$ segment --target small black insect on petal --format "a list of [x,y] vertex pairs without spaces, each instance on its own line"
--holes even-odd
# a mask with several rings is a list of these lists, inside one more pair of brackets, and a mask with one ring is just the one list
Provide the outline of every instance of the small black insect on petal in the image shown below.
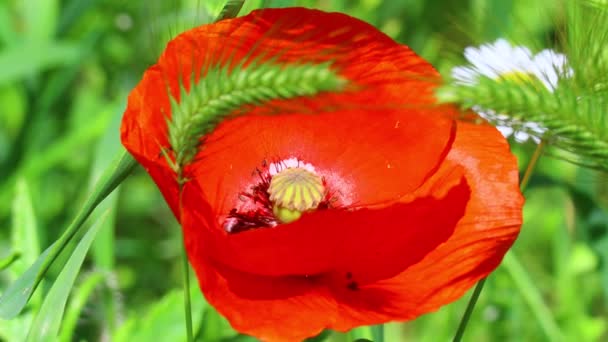
[[359,286],[357,282],[353,281],[352,281],[347,284],[347,288],[352,291],[357,291],[359,290]]

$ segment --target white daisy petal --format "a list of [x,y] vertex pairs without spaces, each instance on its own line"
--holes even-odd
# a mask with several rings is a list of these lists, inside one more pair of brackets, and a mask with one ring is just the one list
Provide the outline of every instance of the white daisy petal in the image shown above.
[[462,67],[456,67],[452,69],[452,77],[457,81],[460,83],[465,84],[474,84],[477,80],[478,75],[475,69],[468,67],[460,66]]
[[[567,57],[548,48],[535,55],[525,46],[513,46],[506,40],[501,38],[492,43],[482,45],[478,47],[467,47],[464,51],[464,56],[470,65],[452,68],[452,76],[457,83],[465,85],[472,85],[482,76],[497,79],[507,75],[518,73],[537,78],[549,91],[554,91],[558,84],[560,77],[571,77],[573,73],[572,69],[567,66]],[[534,122],[522,122],[514,121],[506,115],[474,106],[472,107],[482,118],[498,124],[497,129],[506,137],[513,136],[517,142],[524,142],[532,138],[538,144],[542,135],[546,132],[545,128]],[[500,125],[501,121],[517,127]]]
[[[484,53],[484,48],[482,45],[482,50],[471,48],[465,49],[465,56],[469,62],[473,65],[479,75],[485,76],[487,77],[494,78],[498,76],[498,74],[492,66],[487,64],[486,61],[488,58]],[[491,60],[494,58],[490,57],[489,59]]]
[[513,134],[514,130],[512,127],[506,126],[496,126],[496,127],[502,134],[505,138],[507,138]]
[[541,80],[546,87],[552,92],[557,86],[560,74],[568,77],[572,76],[572,69],[566,66],[567,60],[566,56],[549,49],[545,49],[538,53],[534,58],[533,64],[537,67],[535,68],[534,75]]
[[517,142],[522,143],[526,142],[530,137],[528,133],[521,131],[516,131],[513,136]]

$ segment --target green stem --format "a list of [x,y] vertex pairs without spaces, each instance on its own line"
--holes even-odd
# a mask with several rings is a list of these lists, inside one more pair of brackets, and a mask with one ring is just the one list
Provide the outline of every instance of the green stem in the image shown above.
[[185,246],[183,246],[182,251],[182,257],[183,279],[184,302],[185,320],[186,318],[187,342],[194,342],[192,323],[191,303],[190,292],[189,267],[188,258]]
[[541,141],[537,146],[530,160],[520,183],[520,188],[522,192],[526,189],[534,169],[541,155],[543,150],[546,143],[545,140],[541,140]]
[[[189,264],[188,257],[185,244],[185,235],[184,240],[182,246],[182,275],[183,273],[182,283],[184,298],[184,309],[186,325],[187,341],[192,342],[194,341],[194,336],[193,331],[191,301],[190,293]],[[182,196],[183,188],[183,183],[179,183],[179,177],[178,182],[179,191],[178,189],[179,199],[179,221],[181,226],[183,214],[182,216],[183,210]],[[183,228],[181,232],[184,232]]]
[[540,292],[528,275],[514,253],[512,251],[507,253],[503,261],[503,265],[505,269],[510,275],[523,298],[531,310],[538,321],[539,325],[547,337],[549,341],[562,341],[563,337],[559,327],[553,318],[550,310],[544,302]]
[[[185,245],[182,245],[182,266],[183,278],[184,306],[184,310],[186,323],[187,341],[190,342],[194,341],[192,318],[192,313],[190,291],[190,285],[189,266],[188,257]],[[215,22],[225,19],[236,17],[236,16],[245,2],[243,0],[237,1],[231,0],[225,5],[220,15]],[[182,208],[181,197],[183,186],[186,181],[183,177],[181,167],[177,171],[177,180],[179,185],[180,203],[179,205],[180,209],[180,222],[182,222],[181,217]]]
[[216,18],[215,22],[226,19],[235,18],[238,14],[244,4],[245,0],[229,0],[224,6],[218,17]]
[[357,328],[353,329],[347,333],[348,339],[352,342],[364,340],[362,341],[370,341],[373,337],[372,327],[370,326],[364,326]]
[[482,278],[476,285],[473,293],[468,303],[456,333],[453,340],[455,342],[461,341],[468,324],[471,315],[486,281],[487,278]]
[[382,324],[378,325],[376,325],[371,327],[371,328],[373,339],[376,342],[384,342],[384,325]]
[[[453,342],[459,342],[461,341],[468,324],[471,315],[487,279],[486,277],[478,282],[468,303],[453,340]],[[528,164],[520,183],[520,189],[523,193],[528,184],[534,169],[542,153],[542,151],[545,145],[545,141],[543,139],[537,146]]]

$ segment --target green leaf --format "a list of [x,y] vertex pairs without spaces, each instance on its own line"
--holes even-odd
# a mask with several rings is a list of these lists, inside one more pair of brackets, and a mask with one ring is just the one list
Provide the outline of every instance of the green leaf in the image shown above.
[[371,326],[361,326],[363,327],[355,328],[348,332],[348,336],[349,336],[351,341],[367,341],[373,337],[373,333],[372,328]]
[[[108,218],[104,223],[107,227],[102,230],[93,244],[92,249],[92,254],[93,260],[97,268],[101,268],[107,270],[111,270],[114,266],[114,236],[115,214],[118,198],[118,191],[115,191],[106,198],[104,203],[100,204],[99,208],[96,212],[102,212],[109,211]],[[96,183],[102,174],[106,166],[110,164],[115,157],[117,152],[121,150],[120,139],[119,135],[122,116],[122,112],[117,112],[97,146],[95,156],[91,170],[90,181],[90,188],[94,189]],[[96,213],[91,214],[94,217]]]
[[[26,270],[29,266],[35,262],[40,253],[39,231],[38,231],[36,219],[31,199],[29,187],[25,179],[21,178],[17,180],[15,195],[12,207],[12,214],[11,243],[16,252],[19,256],[19,260],[10,268],[12,274],[11,279],[15,279]],[[34,305],[39,304],[40,300],[40,296],[33,297]]]
[[378,325],[376,325],[371,327],[373,340],[376,342],[384,342],[384,325],[382,324]]
[[[115,265],[115,245],[116,213],[120,188],[110,194],[91,216],[92,221],[99,216],[100,212],[108,212],[108,217],[104,223],[104,228],[100,231],[91,248],[91,259],[96,270],[102,270],[107,273],[112,273]],[[120,139],[119,135],[122,116],[122,112],[117,112],[102,138],[98,144],[91,170],[90,181],[90,188],[94,189],[95,184],[103,172],[106,166],[111,163],[117,151],[121,151]],[[97,302],[99,311],[103,313],[103,318],[99,318],[103,325],[103,330],[108,331],[113,331],[120,322],[119,313],[120,304],[116,295],[115,291],[100,291],[99,298]],[[70,341],[69,337],[61,340]]]
[[224,6],[221,12],[215,21],[217,22],[218,21],[231,18],[235,18],[236,17],[243,6],[245,0],[229,0]]
[[25,306],[34,291],[48,270],[51,265],[79,230],[83,224],[99,203],[109,195],[131,172],[137,165],[136,161],[128,154],[124,150],[111,166],[106,169],[94,191],[87,199],[75,218],[70,225],[56,242],[48,248],[26,272],[12,284],[0,298],[0,318],[5,319],[10,319],[18,315]]
[[35,0],[23,0],[21,10],[26,31],[24,32],[28,41],[32,41],[38,43],[44,42],[52,40],[56,30],[56,26],[58,17],[60,4],[58,0],[47,0],[43,1]]
[[39,273],[51,251],[56,246],[56,242],[42,253],[35,263],[30,266],[27,271],[22,274],[19,278],[6,289],[0,298],[0,318],[5,319],[10,319],[16,317],[26,305],[40,279],[38,279]]
[[0,271],[2,271],[7,268],[11,266],[15,261],[19,259],[20,255],[18,252],[13,251],[7,256],[1,259],[0,260]]
[[332,332],[329,330],[325,330],[316,336],[306,339],[305,342],[321,342],[327,340],[327,339],[331,334]]
[[[145,342],[157,340],[160,335],[164,340],[169,341],[186,341],[186,332],[184,328],[183,299],[183,290],[179,289],[170,292],[143,312],[134,311],[113,336],[111,341],[120,342]],[[198,329],[202,322],[206,322],[207,312],[212,309],[209,307],[197,285],[191,286],[192,299],[194,330]]]
[[28,185],[24,178],[17,180],[15,197],[13,201],[12,216],[11,244],[20,255],[19,268],[14,270],[18,274],[22,273],[28,266],[34,262],[40,253],[40,247],[36,219],[31,201],[31,197]]
[[3,71],[0,74],[0,85],[22,79],[29,75],[33,75],[52,67],[62,65],[69,65],[77,62],[80,58],[82,54],[80,47],[74,44],[61,42],[55,42],[46,44],[34,43],[29,43],[15,44],[10,48],[0,52],[0,67]]
[[89,249],[96,235],[102,226],[107,214],[100,218],[88,231],[79,243],[63,268],[46,297],[41,307],[30,328],[27,339],[28,342],[48,341],[55,340],[58,334],[61,322],[63,318],[63,313],[71,290]]
[[591,6],[604,11],[608,11],[608,0],[584,0],[585,3],[589,6]]
[[[96,139],[102,134],[108,126],[108,122],[113,112],[108,109],[99,113],[95,113],[94,118],[90,120],[87,125],[82,126],[59,139],[43,150],[31,156],[20,165],[17,171],[2,184],[0,184],[0,216],[2,210],[1,205],[5,200],[10,201],[9,199],[12,194],[13,187],[19,176],[30,180],[38,177],[45,171],[62,162],[72,157],[74,151]],[[114,105],[111,109],[114,110]]]
[[17,35],[14,27],[11,22],[11,18],[10,13],[8,6],[8,2],[1,2],[0,5],[0,46],[8,46],[13,44],[17,39]]
[[98,272],[87,274],[86,278],[80,283],[78,287],[74,289],[68,306],[66,312],[65,317],[58,340],[64,342],[69,342],[74,340],[73,336],[81,313],[91,295],[97,287],[104,282],[104,278],[108,275],[106,273]]
[[512,277],[514,283],[518,289],[520,294],[527,303],[533,312],[538,324],[542,329],[549,341],[563,341],[563,335],[554,319],[550,309],[546,306],[541,293],[515,255],[511,250],[505,256],[503,260],[502,265]]
[[61,35],[74,25],[75,22],[86,14],[86,12],[99,2],[99,0],[71,0],[64,5],[61,11],[57,26],[57,34]]

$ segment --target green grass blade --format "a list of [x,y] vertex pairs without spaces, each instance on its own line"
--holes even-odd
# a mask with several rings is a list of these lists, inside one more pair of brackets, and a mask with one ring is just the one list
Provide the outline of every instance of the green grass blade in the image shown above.
[[[15,279],[26,270],[29,266],[34,263],[40,254],[40,239],[36,216],[35,215],[31,195],[27,181],[23,178],[19,178],[16,185],[15,197],[12,204],[11,244],[20,257],[10,270],[12,272],[10,279]],[[34,296],[32,305],[37,306],[40,302],[40,296]]]
[[347,333],[350,342],[351,341],[370,340],[373,338],[373,334],[371,326],[364,326],[357,328],[353,329]]
[[73,336],[81,313],[88,300],[93,292],[99,285],[103,283],[105,274],[101,272],[93,272],[95,273],[88,274],[86,278],[78,287],[74,289],[73,294],[68,305],[63,323],[58,340],[62,342],[69,342],[74,340]]
[[[183,298],[184,294],[182,289],[174,289],[168,293],[162,298],[142,312],[133,311],[111,338],[113,342],[143,342],[154,341],[161,337],[167,341],[186,341],[186,336],[183,319]],[[194,330],[198,330],[202,321],[206,321],[208,311],[212,310],[208,305],[198,287],[198,283],[191,287],[192,299]],[[224,336],[214,336],[217,338],[211,339],[197,339],[197,341],[206,341],[210,340],[217,341],[224,340]]]
[[187,252],[184,245],[182,247],[182,264],[183,280],[184,302],[185,323],[186,331],[187,341],[190,342],[194,341],[194,337],[192,319],[192,313],[190,291],[190,283],[189,276],[190,270]]
[[[118,198],[120,187],[117,190],[110,194],[91,216],[91,220],[95,220],[101,212],[108,212],[108,218],[104,221],[104,226],[97,236],[91,248],[91,259],[94,265],[95,270],[102,271],[111,277],[114,270],[115,263],[116,217]],[[122,116],[122,112],[117,112],[97,146],[95,156],[91,170],[90,181],[90,188],[94,189],[95,184],[103,172],[106,166],[110,164],[117,151],[121,151],[120,139],[119,135]],[[98,294],[97,302],[99,307],[101,328],[103,334],[113,331],[120,322],[119,313],[120,305],[114,291],[103,291]],[[63,340],[69,341],[71,339],[67,338]]]
[[[114,234],[115,216],[118,197],[118,191],[115,191],[107,197],[105,201],[99,207],[98,213],[102,212],[109,211],[108,219],[105,222],[106,227],[102,230],[93,244],[92,249],[92,259],[95,264],[97,269],[112,270],[114,266],[114,261],[115,251],[114,242],[115,238]],[[117,112],[105,132],[98,144],[96,149],[95,156],[91,170],[90,181],[90,189],[93,190],[97,181],[103,173],[106,166],[110,164],[116,156],[116,152],[121,150],[120,139],[119,135],[122,116],[122,112]],[[91,215],[95,216],[96,212]]]
[[18,252],[14,251],[7,256],[1,259],[0,260],[0,271],[2,271],[9,267],[16,261],[20,258],[20,254]]
[[8,3],[4,2],[0,4],[0,45],[5,46],[9,46],[13,44],[17,39],[17,35],[15,29],[11,23],[11,18]]
[[5,319],[10,319],[16,317],[26,305],[39,281],[37,280],[40,270],[56,243],[54,243],[42,253],[35,263],[30,266],[31,267],[13,283],[6,290],[0,298],[0,318]]
[[0,298],[0,318],[5,319],[11,319],[18,315],[25,306],[34,291],[56,258],[79,230],[83,224],[100,202],[104,199],[126,178],[137,165],[136,161],[128,154],[123,151],[118,159],[109,167],[105,171],[97,185],[93,194],[87,199],[74,220],[57,241],[42,254],[38,259],[16,282],[12,284]]
[[27,339],[28,342],[49,341],[55,340],[58,334],[64,311],[69,295],[86,256],[93,241],[107,215],[105,215],[91,227],[79,243],[65,265],[51,288],[42,305],[30,328]]
[[57,34],[60,36],[67,32],[73,25],[79,19],[99,2],[99,0],[71,0],[64,5],[61,12],[58,20],[57,29]]
[[[94,141],[100,137],[108,126],[110,115],[100,113],[91,120],[89,124],[81,128],[66,135],[35,155],[28,156],[11,176],[10,173],[7,178],[0,186],[0,215],[2,215],[2,209],[4,201],[10,202],[14,185],[19,177],[24,177],[30,180],[41,176],[44,172],[66,160],[72,157],[73,151]],[[4,171],[0,169],[0,174]]]
[[468,325],[471,315],[475,306],[484,287],[487,278],[483,278],[477,283],[475,287],[472,295],[468,303],[462,318],[453,339],[453,342],[460,342]]
[[235,18],[238,14],[241,9],[242,8],[245,1],[243,0],[229,0],[224,6],[221,12],[217,18],[216,21],[218,21],[231,18]]
[[21,178],[17,180],[16,189],[16,193],[13,202],[12,214],[11,243],[12,247],[16,249],[20,256],[19,266],[12,269],[18,274],[22,273],[27,267],[34,262],[40,253],[40,246],[36,219],[33,208],[29,187],[25,179]]
[[[333,333],[329,330],[323,330],[321,333],[316,336],[306,339],[305,342],[322,342],[328,340],[328,339],[332,334]],[[333,342],[333,340],[329,340],[331,341]]]
[[31,43],[14,45],[10,48],[0,53],[0,67],[3,71],[0,75],[0,85],[5,84],[22,79],[30,75],[36,74],[52,67],[63,65],[70,65],[78,62],[82,55],[82,52],[80,47],[71,43],[59,42],[45,44]]
[[514,283],[518,289],[520,294],[530,308],[537,320],[539,325],[547,337],[549,341],[563,341],[564,339],[559,327],[554,319],[550,309],[546,305],[539,290],[534,284],[521,264],[518,260],[513,252],[509,252],[504,257],[502,265],[512,277]]
[[43,1],[33,0],[23,0],[21,13],[22,12],[25,29],[24,36],[28,41],[37,42],[37,43],[51,41],[56,31],[57,21],[60,10],[60,4],[58,0],[47,0]]
[[376,325],[371,327],[372,336],[374,341],[377,342],[384,342],[384,325],[382,324],[378,325]]

